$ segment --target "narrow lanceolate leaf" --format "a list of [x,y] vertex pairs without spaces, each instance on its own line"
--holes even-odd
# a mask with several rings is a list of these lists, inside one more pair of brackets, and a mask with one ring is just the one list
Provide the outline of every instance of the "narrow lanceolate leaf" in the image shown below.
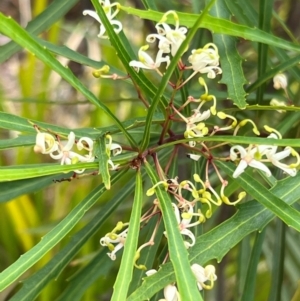
[[99,174],[101,174],[102,175],[102,179],[105,186],[109,191],[110,187],[110,176],[108,162],[110,158],[109,155],[106,145],[106,135],[101,135],[98,140],[99,144],[95,151],[95,154],[99,161],[98,162],[98,166]]
[[[119,194],[116,195],[99,210],[89,223],[71,237],[67,245],[62,248],[50,261],[39,270],[24,281],[22,286],[18,292],[12,297],[10,301],[33,301],[42,292],[45,287],[51,280],[56,279],[88,240],[97,233],[99,229],[107,219],[115,210],[133,191],[135,182],[131,179],[128,184],[119,191]],[[106,272],[105,266],[113,262],[108,260],[106,247],[101,249],[102,258],[100,261],[98,255],[82,270],[78,271],[74,277],[69,281],[67,286],[60,296],[58,300],[63,301],[80,301],[88,288],[101,274]],[[94,260],[98,259],[96,266]],[[111,181],[114,182],[114,177]]]
[[40,190],[54,183],[54,181],[59,181],[63,178],[67,178],[72,176],[72,173],[65,175],[53,175],[40,177],[32,179],[26,179],[9,182],[4,182],[0,183],[0,203],[3,202],[9,201],[21,195],[31,193],[35,193]]
[[77,164],[65,165],[61,165],[56,163],[50,164],[38,164],[22,165],[7,167],[0,167],[0,182],[14,181],[17,180],[26,179],[44,176],[70,172],[75,170],[86,169],[97,169],[97,162],[82,162]]
[[[204,266],[209,260],[216,259],[219,261],[238,243],[247,235],[254,231],[261,231],[275,216],[271,211],[256,201],[250,201],[239,206],[236,214],[232,217],[216,227],[212,230],[198,237],[195,245],[190,252],[190,263],[197,263]],[[169,283],[176,280],[173,268],[171,264],[167,263],[155,274],[151,277],[146,277],[142,284],[126,301],[137,301],[150,299],[154,294],[162,289]],[[270,190],[274,195],[290,205],[298,201],[300,197],[300,174],[295,177],[278,181],[276,185]]]
[[[31,21],[28,24],[26,28],[27,31],[35,35],[37,35],[42,32],[48,29],[70,10],[79,0],[67,0],[69,1],[53,0],[47,8]],[[22,48],[14,42],[12,41],[7,44],[0,47],[0,64],[6,60]]]
[[[259,29],[263,30],[265,32],[270,33],[271,27],[271,21],[272,17],[273,5],[274,0],[262,0],[260,1],[259,2]],[[258,63],[257,74],[258,78],[259,78],[264,75],[264,73],[270,68],[267,68],[268,56],[268,45],[263,43],[259,43],[258,46]],[[258,87],[256,97],[257,103],[260,105],[264,103],[264,96],[266,88],[266,83],[264,83]]]
[[[246,191],[246,192],[254,198],[260,203],[271,211],[289,226],[295,229],[300,232],[300,212],[299,212],[284,202],[284,201],[277,197],[259,182],[260,181],[255,180],[248,170],[234,180]],[[234,169],[234,165],[232,164],[221,162],[216,162],[219,168],[223,170],[227,175],[232,176]]]
[[[201,28],[205,28],[215,33],[224,34],[243,38],[247,40],[264,43],[270,45],[284,49],[289,50],[293,50],[300,53],[300,46],[293,43],[277,37],[256,28],[252,28],[248,26],[241,25],[230,21],[206,15],[201,23],[199,27]],[[135,15],[141,18],[146,19],[152,20],[157,22],[163,17],[163,13],[158,12],[151,10],[141,10],[130,7],[121,6],[121,9],[127,12],[127,13]],[[177,12],[180,20],[181,25],[191,27],[195,24],[195,22],[199,15],[198,14],[194,14]],[[173,24],[175,22],[169,22]]]
[[125,296],[127,296],[130,283],[132,279],[135,260],[135,256],[137,248],[139,234],[142,203],[143,199],[142,178],[140,170],[138,170],[136,176],[136,182],[134,200],[130,218],[128,234],[124,248],[124,253],[122,259],[121,265],[119,269],[116,281],[114,285],[114,289],[111,301],[121,301],[125,300]]
[[[159,187],[155,189],[162,213],[164,223],[166,231],[166,235],[168,240],[168,246],[170,259],[172,263],[176,277],[176,282],[178,286],[180,295],[182,300],[197,301],[201,301],[202,299],[201,295],[200,295],[196,285],[195,278],[191,270],[190,265],[188,259],[188,254],[187,250],[184,245],[183,240],[180,234],[178,226],[173,209],[171,204],[171,200],[168,194],[165,190]],[[146,171],[151,180],[152,184],[155,185],[159,180],[157,175],[154,170],[147,161],[145,164]],[[140,300],[144,300],[142,297]],[[167,283],[166,285],[171,283]]]
[[[0,291],[4,290],[6,287],[15,281],[25,272],[48,252],[71,231],[74,227],[81,219],[88,209],[96,202],[106,189],[103,184],[102,184],[97,187],[81,202],[66,216],[63,220],[41,239],[41,241],[30,250],[24,254],[15,262],[2,272],[0,274]],[[113,182],[119,180],[124,174],[127,171],[125,170],[120,172],[113,178]]]
[[[222,71],[222,78],[220,83],[227,85],[228,99],[231,99],[240,109],[244,109],[247,105],[246,100],[246,93],[243,86],[247,83],[246,79],[245,79],[242,67],[242,60],[236,48],[236,38],[227,35],[219,34],[213,34],[213,40],[218,48],[219,54],[221,54],[220,59]],[[229,20],[231,16],[226,5],[223,0],[219,0],[211,10],[211,14],[216,17],[225,19]]]
[[102,103],[98,100],[96,96],[85,87],[82,83],[68,68],[61,65],[49,51],[38,43],[33,36],[32,36],[18,24],[13,20],[9,17],[7,17],[0,13],[0,32],[7,36],[29,51],[35,55],[48,66],[59,74],[63,78],[69,83],[77,90],[83,94],[89,101],[104,111],[107,115],[113,119],[116,124],[124,134],[132,147],[136,148],[137,144],[131,136],[126,130],[116,116]]
[[[65,128],[54,125],[47,123],[34,120],[30,120],[25,118],[4,112],[0,112],[0,128],[8,129],[22,132],[35,133],[36,135],[36,131],[32,125],[37,125],[43,131],[47,131],[49,130],[54,133],[59,135],[63,135],[67,136],[70,132],[70,129]],[[121,131],[116,125],[109,126],[98,128],[87,128],[71,129],[76,135],[76,137],[80,137],[87,136],[93,139],[97,138],[102,134],[108,133],[113,134],[120,133]],[[146,117],[135,117],[137,118],[128,119],[122,123],[124,127],[128,130],[144,126]],[[160,124],[164,122],[164,116],[160,113],[155,113],[153,120],[153,124]],[[4,147],[8,147],[9,143],[7,142],[3,142]],[[0,148],[2,144],[0,140]]]

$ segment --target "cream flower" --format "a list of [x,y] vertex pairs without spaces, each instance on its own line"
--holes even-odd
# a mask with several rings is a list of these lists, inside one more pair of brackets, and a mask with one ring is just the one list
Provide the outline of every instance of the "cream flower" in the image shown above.
[[[204,121],[210,117],[210,110],[207,110],[201,113],[199,110],[194,110],[194,114],[189,117],[184,119],[186,123],[186,130],[184,133],[184,137],[187,138],[203,137],[208,134],[208,129],[205,125],[205,123],[199,121]],[[189,146],[193,147],[197,146],[195,141],[189,141]]]
[[[180,27],[179,20],[177,13],[174,11],[169,11],[164,14],[164,15],[159,23],[155,26],[159,35],[165,37],[168,41],[169,42],[172,56],[176,56],[175,55],[182,43],[185,39],[186,38],[187,28],[183,27]],[[175,22],[175,28],[173,29],[167,24],[164,22],[166,21],[169,14],[173,15]],[[166,42],[164,42],[164,47],[166,47]],[[162,48],[162,43],[161,46]],[[163,48],[166,49],[168,48]]]
[[[85,138],[87,137],[82,138],[82,139],[79,145],[79,148],[85,148],[83,147],[89,148],[89,155],[85,156],[83,156],[73,151],[72,150],[73,147],[75,143],[75,136],[74,132],[70,132],[68,136],[68,141],[64,144],[60,142],[59,141],[58,148],[55,152],[50,153],[50,155],[53,159],[57,160],[61,160],[61,165],[69,165],[74,164],[80,162],[92,162],[94,161],[94,157],[92,154],[92,144],[90,138]],[[80,170],[75,170],[76,173],[80,173],[84,172],[84,168]],[[83,141],[85,140],[88,146],[83,146],[82,140]]]
[[159,50],[160,50],[164,53],[170,53],[171,51],[171,49],[170,48],[172,43],[164,36],[163,36],[159,34],[150,34],[146,37],[146,41],[149,43],[154,43],[157,39],[159,40],[158,45]]
[[[204,288],[205,289],[212,289],[213,287],[214,282],[217,278],[216,274],[215,273],[215,267],[212,265],[208,265],[204,268],[198,264],[193,264],[191,267],[192,271],[194,274],[197,280],[197,284],[198,288],[200,291]],[[210,285],[206,285],[205,283],[206,281],[210,281]]]
[[50,154],[58,149],[58,145],[56,140],[55,139],[52,135],[48,133],[44,133],[38,132],[36,138],[36,143],[34,147],[34,151],[37,153],[48,154]]
[[[100,243],[102,246],[106,246],[112,251],[109,253],[106,254],[112,259],[110,260],[115,260],[116,258],[116,253],[123,248],[127,237],[128,229],[128,228],[122,232],[118,234],[114,233],[110,233],[100,239]],[[116,244],[116,246],[112,245],[115,244]]]
[[[113,20],[114,17],[118,14],[119,10],[119,3],[115,3],[111,4],[109,0],[101,0],[103,1],[99,1],[103,8],[106,14],[106,15],[109,20],[111,25],[114,26],[114,30],[117,34],[118,33],[122,30],[122,26],[121,22],[117,20]],[[84,10],[82,15],[89,15],[100,23],[100,30],[98,36],[100,38],[106,39],[109,37],[105,35],[106,30],[100,18],[97,13],[97,12],[90,10]],[[113,7],[117,8],[113,11],[112,9]]]
[[[277,147],[275,147],[270,150],[266,152],[266,156],[271,163],[275,166],[279,168],[289,175],[294,177],[297,173],[297,171],[294,165],[299,165],[299,156],[297,152],[293,149],[290,147],[286,147],[283,151],[276,153],[276,151]],[[291,155],[296,156],[298,164],[294,164],[288,165],[281,162],[280,161],[290,156]]]
[[215,78],[217,74],[221,74],[223,70],[219,67],[219,57],[218,50],[216,45],[212,43],[208,43],[202,48],[196,50],[192,50],[192,54],[189,56],[188,60],[191,64],[194,71],[193,77],[197,72],[204,74],[207,73],[208,78]]
[[196,241],[195,236],[188,228],[194,225],[190,225],[191,221],[193,217],[193,208],[189,203],[188,206],[188,212],[184,212],[187,214],[182,214],[183,217],[180,216],[180,212],[177,206],[173,203],[172,202],[172,206],[174,210],[175,215],[179,228],[180,233],[183,235],[188,236],[191,240],[191,242],[185,241],[184,240],[184,244],[187,249],[193,246],[194,246],[195,242]]
[[141,47],[138,53],[139,61],[130,61],[129,66],[137,68],[138,72],[140,68],[145,69],[150,69],[158,71],[158,73],[160,73],[158,69],[163,62],[167,63],[167,67],[169,65],[170,61],[169,56],[163,57],[163,51],[161,50],[158,51],[155,61],[152,59],[150,55],[145,52],[149,47],[149,45],[146,45]]
[[119,164],[114,164],[112,160],[110,159],[111,155],[114,156],[116,156],[122,153],[122,148],[119,144],[115,143],[112,143],[112,138],[110,135],[106,135],[106,137],[109,141],[106,145],[106,150],[109,157],[108,163],[111,167],[112,170],[116,170],[118,168]]
[[256,159],[256,158],[261,156],[261,152],[259,151],[258,147],[253,147],[253,145],[251,145],[246,149],[239,145],[237,145],[230,148],[230,158],[233,162],[234,161],[236,160],[238,156],[236,152],[237,151],[239,152],[240,160],[240,161],[236,169],[233,174],[233,178],[237,178],[241,173],[243,173],[247,166],[250,166],[258,169],[264,171],[267,177],[271,176],[271,172],[267,166],[263,163]]
[[[159,301],[181,301],[181,299],[179,293],[175,284],[168,284],[164,289],[164,299],[159,299]],[[151,269],[146,272],[146,274],[148,277],[153,275],[157,272],[155,269]]]
[[287,87],[287,78],[285,74],[278,74],[274,76],[273,80],[273,84],[274,88],[278,90],[279,89],[286,89]]

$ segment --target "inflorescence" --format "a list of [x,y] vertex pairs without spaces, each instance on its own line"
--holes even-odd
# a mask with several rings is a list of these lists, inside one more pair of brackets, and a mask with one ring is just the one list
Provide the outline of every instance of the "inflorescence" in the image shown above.
[[[295,176],[300,162],[299,154],[291,147],[287,146],[282,150],[268,142],[282,139],[281,134],[275,129],[264,125],[264,131],[267,137],[262,144],[251,143],[247,146],[232,144],[226,149],[228,142],[220,143],[205,141],[206,137],[212,137],[222,133],[235,137],[243,127],[250,126],[254,135],[261,136],[260,132],[253,120],[245,119],[240,121],[234,116],[218,110],[216,96],[210,93],[204,75],[209,79],[213,79],[223,73],[220,66],[218,48],[214,43],[208,43],[201,48],[191,50],[186,62],[181,58],[178,63],[178,69],[181,75],[179,80],[176,84],[169,82],[174,91],[168,105],[166,122],[162,125],[163,129],[159,145],[172,141],[181,140],[174,148],[171,161],[178,149],[178,145],[184,148],[189,158],[196,161],[201,160],[205,162],[204,175],[194,174],[192,179],[169,178],[166,174],[171,162],[169,162],[164,172],[157,159],[155,165],[160,181],[148,189],[146,195],[154,197],[152,207],[140,218],[141,227],[153,217],[158,216],[157,223],[149,241],[140,246],[136,252],[135,261],[136,268],[147,270],[146,275],[152,276],[156,271],[138,263],[141,252],[144,248],[153,245],[158,226],[161,220],[159,199],[155,197],[156,188],[160,187],[169,193],[172,199],[172,205],[178,225],[178,229],[183,237],[184,244],[187,249],[194,246],[196,239],[192,229],[203,223],[213,215],[213,206],[220,206],[224,203],[228,205],[235,205],[247,196],[245,192],[241,192],[234,201],[230,201],[225,189],[228,183],[215,163],[217,160],[234,162],[236,168],[231,177],[236,179],[245,171],[248,166],[260,170],[267,178],[272,175],[271,167],[275,167],[290,176]],[[138,52],[138,60],[133,60],[128,63],[137,73],[141,69],[154,70],[159,76],[163,76],[164,71],[168,68],[172,59],[185,39],[188,30],[180,25],[179,17],[175,11],[167,11],[155,26],[156,32],[149,34],[146,38],[147,44],[141,46]],[[70,132],[65,143],[61,142],[59,137],[46,132],[42,132],[36,127],[37,132],[35,152],[49,155],[55,160],[60,160],[61,164],[74,164],[78,162],[92,162],[96,159],[93,150],[94,141],[87,137],[83,137],[76,141],[74,132]],[[108,248],[108,255],[112,260],[116,259],[116,253],[124,247],[128,231],[128,223],[118,222],[115,228],[100,239],[101,245]],[[214,266],[210,265],[203,267],[194,263],[191,268],[195,276],[199,290],[212,288],[217,277]],[[179,90],[194,77],[198,76],[199,89],[204,91],[197,97],[190,95],[182,105],[178,105],[174,100],[175,92]],[[119,3],[112,3],[108,0],[99,1],[116,33],[122,30],[122,23],[114,18],[122,8]],[[165,300],[181,300],[175,282],[165,287],[164,292]],[[95,11],[85,10],[82,14],[91,16],[100,23],[99,38],[108,38],[104,25]],[[283,74],[278,74],[274,79],[274,89],[283,89],[287,93],[287,77]],[[115,74],[109,75],[110,68],[106,66],[92,73],[97,77],[116,79],[124,78]],[[122,147],[118,144],[112,143],[112,138],[108,136],[107,150],[113,155],[119,155],[122,151]],[[174,134],[170,129],[170,123],[184,124],[184,131]],[[157,44],[156,54],[153,58],[148,52],[149,48]],[[274,99],[270,104],[277,106],[286,105]],[[118,167],[109,159],[110,168],[114,170]],[[73,150],[75,144],[78,151],[87,152],[83,155]],[[168,18],[172,18],[174,26],[167,24]],[[183,80],[182,74],[187,71],[189,75]],[[73,172],[83,173],[86,169],[80,169]],[[148,153],[155,154],[155,146]],[[190,106],[195,106],[192,111],[186,110]],[[214,184],[217,178],[219,185]],[[148,102],[143,98],[143,104]]]

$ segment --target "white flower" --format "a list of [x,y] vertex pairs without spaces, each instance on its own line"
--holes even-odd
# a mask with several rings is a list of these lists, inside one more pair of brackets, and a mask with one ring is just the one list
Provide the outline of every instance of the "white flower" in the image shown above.
[[58,149],[58,145],[56,140],[55,139],[51,134],[38,132],[36,138],[36,143],[34,147],[34,151],[38,153],[46,154],[50,154]]
[[[84,148],[89,149],[89,155],[85,156],[83,156],[73,151],[71,151],[75,143],[75,136],[74,132],[70,132],[68,136],[68,140],[65,144],[59,143],[58,148],[55,152],[50,153],[50,155],[53,159],[57,160],[61,160],[61,165],[65,165],[63,164],[69,165],[74,164],[80,162],[92,162],[94,161],[94,157],[92,154],[92,150],[91,148],[93,144],[90,139],[85,137],[81,139],[79,146],[79,150],[80,149]],[[75,170],[76,173],[80,173],[84,172],[84,168],[80,170]],[[86,141],[87,145],[88,146],[83,146],[83,145],[82,141]]]
[[295,176],[297,173],[297,172],[296,168],[290,165],[285,164],[280,162],[280,160],[284,159],[290,156],[291,154],[298,157],[299,159],[299,155],[290,147],[286,147],[283,151],[276,153],[276,151],[277,147],[274,147],[274,148],[266,152],[266,156],[270,161],[273,165],[279,168],[289,175],[291,176]]
[[148,69],[150,69],[158,71],[158,69],[163,62],[167,63],[167,67],[169,65],[170,61],[169,56],[163,57],[163,51],[161,50],[158,51],[155,61],[144,51],[149,48],[149,44],[141,47],[138,53],[139,61],[130,61],[129,66],[137,68],[137,71],[139,71],[139,68]]
[[82,137],[82,139],[81,137],[77,143],[77,146],[78,150],[83,150],[83,149],[88,151],[90,153],[84,157],[91,159],[93,158],[94,160],[93,153],[93,145],[94,143],[92,139],[88,137]]
[[195,72],[193,73],[207,73],[208,78],[215,78],[217,74],[221,74],[223,70],[219,67],[219,57],[218,50],[215,44],[211,43],[210,43],[201,48],[196,50],[192,50],[192,54],[189,56],[188,61],[192,64],[192,68]]
[[[203,122],[199,122],[208,119],[210,116],[210,110],[207,110],[202,113],[198,110],[194,110],[194,114],[187,118],[185,118],[186,124],[186,130],[184,133],[184,137],[187,138],[202,137],[208,134],[208,129]],[[195,141],[189,141],[189,145],[192,147],[195,147],[196,143]]]
[[[192,271],[194,274],[197,280],[197,284],[198,288],[200,291],[204,288],[205,289],[211,289],[213,286],[214,281],[218,278],[217,277],[215,273],[215,267],[212,265],[208,265],[204,268],[198,264],[193,264],[191,267]],[[205,282],[209,280],[211,283],[210,285],[206,285]]]
[[[119,3],[115,3],[111,4],[109,0],[101,0],[103,1],[99,1],[99,2],[102,6],[106,14],[106,15],[110,22],[114,27],[114,32],[118,33],[122,30],[122,26],[121,22],[117,20],[113,20],[114,17],[118,14],[119,10]],[[99,17],[97,13],[97,12],[90,10],[84,10],[82,15],[88,15],[92,17],[97,20],[100,24],[100,30],[98,36],[100,38],[106,39],[109,37],[104,35],[106,31],[106,30]],[[112,8],[116,5],[116,9],[113,12]]]
[[[122,148],[119,144],[115,143],[112,143],[112,137],[110,135],[106,135],[106,136],[109,141],[106,145],[106,150],[109,157],[109,159],[112,153],[112,156],[116,156],[122,153]],[[112,170],[116,170],[118,168],[119,164],[114,164],[112,160],[110,158],[108,161],[108,164],[110,164]]]
[[[174,285],[176,284],[168,284],[164,289],[164,299],[160,299],[159,301],[181,301],[181,299],[176,286]],[[146,272],[146,274],[148,277],[153,275],[157,272],[155,269],[151,269]]]
[[[109,253],[106,254],[112,259],[110,260],[115,260],[117,251],[118,251],[123,248],[125,243],[128,231],[128,228],[122,232],[118,234],[114,233],[111,233],[105,236],[100,239],[100,243],[102,246],[106,246],[112,251]],[[116,246],[112,245],[114,244],[118,244]]]
[[241,173],[243,173],[247,166],[250,166],[258,169],[264,171],[267,177],[271,176],[271,172],[267,166],[263,163],[256,159],[256,157],[260,157],[264,149],[261,148],[261,152],[258,147],[253,147],[253,145],[251,145],[246,149],[239,145],[237,145],[230,148],[230,160],[235,161],[238,157],[235,151],[238,151],[240,156],[240,161],[236,169],[233,174],[233,178],[237,178]]
[[159,41],[158,46],[159,50],[160,50],[164,53],[170,53],[171,51],[170,47],[172,43],[164,36],[163,36],[159,34],[149,34],[146,39],[147,42],[152,43],[156,41],[157,38]]
[[274,76],[273,80],[273,84],[274,88],[278,90],[279,89],[286,89],[287,87],[287,78],[285,74],[276,74],[278,75]]
[[173,207],[176,219],[179,226],[179,230],[182,235],[188,236],[191,240],[191,242],[185,241],[184,240],[184,244],[187,249],[195,245],[195,235],[187,228],[191,226],[190,225],[193,215],[193,207],[189,204],[187,204],[189,208],[188,211],[188,212],[183,213],[184,218],[180,216],[180,212],[177,206],[173,203],[172,202],[172,207]]
[[[186,38],[187,28],[183,27],[180,27],[179,20],[177,13],[174,11],[169,11],[164,14],[164,15],[159,23],[155,26],[159,35],[166,37],[170,44],[172,56],[176,56],[175,55],[182,43],[185,39]],[[169,14],[172,14],[175,20],[175,28],[173,29],[167,24],[165,22]],[[164,42],[164,49],[168,49],[166,48],[166,43]],[[159,49],[163,49],[162,44],[161,45],[162,48]]]
[[164,299],[160,299],[159,301],[180,301],[180,297],[176,286],[172,284],[168,284],[164,289]]

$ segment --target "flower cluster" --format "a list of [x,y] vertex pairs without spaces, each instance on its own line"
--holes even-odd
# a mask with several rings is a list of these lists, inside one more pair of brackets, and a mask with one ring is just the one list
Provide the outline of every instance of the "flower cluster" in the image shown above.
[[[264,127],[268,137],[263,144],[251,144],[247,147],[231,144],[225,141],[217,142],[207,138],[226,131],[228,135],[237,136],[240,129],[246,126],[251,126],[253,133],[257,136],[261,135],[254,121],[250,119],[240,120],[224,111],[217,111],[217,101],[216,96],[209,92],[207,83],[203,77],[198,78],[199,86],[204,92],[198,96],[189,96],[178,105],[176,92],[195,76],[205,76],[209,79],[214,79],[223,72],[220,66],[220,58],[217,46],[213,43],[209,43],[200,48],[191,50],[185,63],[181,57],[178,62],[178,74],[176,83],[168,82],[173,90],[166,106],[164,123],[160,124],[163,128],[158,144],[151,147],[151,151],[144,151],[137,159],[143,162],[148,154],[153,155],[155,166],[160,180],[147,191],[147,196],[155,195],[155,189],[159,186],[165,189],[172,198],[172,206],[177,223],[178,231],[184,238],[184,245],[188,249],[195,245],[196,238],[192,228],[203,223],[213,215],[213,206],[219,206],[223,204],[234,205],[246,197],[246,192],[241,192],[234,201],[230,201],[224,190],[229,182],[224,178],[215,161],[233,161],[237,166],[232,176],[236,178],[240,176],[248,166],[261,170],[269,177],[272,173],[269,166],[277,167],[285,173],[295,177],[300,161],[299,155],[293,148],[288,146],[281,150],[275,144],[282,138],[280,133],[268,126]],[[167,11],[155,26],[156,32],[149,34],[146,38],[146,43],[138,50],[138,60],[129,61],[129,66],[133,67],[138,73],[140,69],[153,70],[163,77],[162,67],[168,68],[172,60],[186,39],[187,28],[181,26],[176,11]],[[188,179],[179,181],[178,176],[171,179],[167,177],[169,167],[179,147],[185,149],[190,159],[203,161],[203,176],[194,173],[192,181]],[[100,245],[105,246],[110,250],[107,254],[112,260],[116,260],[117,252],[123,248],[126,242],[128,231],[128,223],[118,222],[115,228],[100,239]],[[140,219],[141,228],[154,216],[158,216],[157,222],[149,241],[139,246],[135,255],[135,267],[140,269],[147,270],[146,266],[137,262],[143,249],[154,244],[154,238],[161,220],[161,211],[159,199],[155,198],[152,206]],[[194,263],[191,268],[197,280],[198,290],[211,289],[216,278],[214,266],[210,265],[203,267]],[[165,170],[161,166],[154,154],[155,148],[171,141],[172,142],[181,140],[175,147]],[[101,1],[107,16],[117,33],[123,28],[119,21],[113,20],[119,11],[120,7],[118,3],[110,4],[109,0]],[[174,282],[164,288],[164,300],[180,301],[180,295]],[[274,89],[283,89],[287,94],[287,77],[283,74],[278,74],[274,79]],[[105,66],[95,72],[94,76],[116,79],[122,78],[116,74],[108,75],[109,67]],[[45,151],[51,154],[59,149],[49,137],[44,136]],[[100,30],[99,37],[106,38],[105,29],[97,14],[92,11],[83,12],[95,18],[100,24]],[[157,43],[157,49],[154,58],[147,53],[149,48],[152,43]],[[183,124],[182,132],[174,134],[172,125],[177,122]],[[111,139],[107,147],[111,151],[119,153],[119,146],[112,144]],[[141,99],[148,108],[151,104],[139,93]],[[157,270],[148,270],[147,276],[153,275]],[[85,141],[85,150],[89,151],[89,143]],[[172,17],[173,25],[167,23],[169,17]],[[204,213],[199,209],[203,204],[205,209]],[[185,71],[191,72],[188,76],[184,76]],[[169,258],[167,254],[163,263]],[[273,104],[278,105],[276,101],[272,100]],[[219,186],[214,182],[219,180]],[[188,52],[187,48],[182,52]],[[113,163],[109,161],[113,168]]]
[[[129,65],[136,68],[138,72],[140,68],[147,69],[151,69],[157,71],[161,76],[162,74],[159,69],[162,63],[166,63],[166,67],[167,69],[170,63],[170,58],[169,54],[174,57],[182,43],[186,38],[187,28],[180,26],[178,16],[175,11],[168,11],[163,16],[159,23],[157,23],[155,27],[158,33],[150,34],[145,38],[148,43],[152,43],[158,40],[158,50],[154,61],[146,52],[149,47],[149,45],[142,46],[138,52],[139,61],[134,60],[129,63]],[[192,50],[188,60],[191,65],[186,67],[181,61],[178,64],[181,69],[186,70],[191,69],[194,71],[182,85],[185,83],[198,73],[207,74],[208,78],[215,78],[217,74],[221,74],[222,70],[219,66],[219,57],[218,50],[215,44],[209,43],[202,48]],[[169,15],[172,15],[174,20],[175,25],[174,28],[167,24],[166,22]]]
[[[283,151],[277,152],[277,146],[267,145],[256,145],[250,144],[246,149],[239,145],[232,146],[230,150],[230,158],[232,161],[236,161],[239,155],[240,159],[239,163],[233,175],[234,178],[238,177],[242,173],[243,173],[246,167],[249,166],[256,168],[264,172],[267,177],[271,176],[271,172],[269,168],[264,163],[269,162],[286,173],[291,176],[295,176],[297,172],[296,168],[300,163],[300,158],[298,153],[291,147],[286,147]],[[266,138],[276,139],[280,139],[282,138],[279,132],[274,130],[269,127],[265,126],[265,129],[270,132],[273,132]],[[289,164],[282,163],[281,160],[288,158],[290,156],[296,157],[296,162]]]
[[[217,279],[217,277],[215,273],[215,267],[212,265],[208,265],[204,267],[203,267],[198,264],[194,264],[190,267],[196,279],[198,288],[199,290],[200,291],[204,289],[209,290],[213,288],[214,284],[214,283]],[[160,299],[159,301],[180,301],[181,299],[180,295],[175,284],[176,283],[174,283],[167,285],[164,289],[164,299]],[[146,272],[146,275],[149,277],[153,275],[157,272],[155,269],[151,269]],[[207,285],[206,283],[207,281],[211,282]]]
[[[33,150],[37,153],[48,154],[55,160],[60,160],[60,165],[68,165],[75,164],[81,162],[93,162],[95,159],[93,152],[94,143],[92,139],[88,137],[83,137],[76,141],[74,132],[70,132],[68,136],[68,140],[65,142],[61,142],[58,136],[56,138],[52,135],[48,133],[41,132],[36,128],[38,132],[36,136],[36,143]],[[111,138],[109,135],[109,142],[106,146],[108,151],[112,153],[113,156],[120,154],[122,151],[122,147],[118,144],[113,143]],[[83,156],[73,150],[75,144],[78,151],[84,151],[89,152]],[[114,164],[110,158],[107,162],[111,165],[111,169],[115,169],[119,166]],[[79,170],[73,170],[78,174],[83,173],[85,169],[81,169]]]
[[[88,155],[81,155],[76,152],[72,150],[74,146],[75,142],[75,136],[74,132],[69,132],[68,139],[66,143],[61,143],[60,139],[56,140],[55,137],[48,133],[43,133],[38,131],[36,138],[36,143],[34,147],[34,152],[45,154],[49,154],[52,159],[56,160],[60,160],[61,165],[68,165],[75,164],[79,162],[92,162],[96,159],[93,154],[93,140],[87,137],[83,137],[78,140],[76,144],[78,150],[84,150],[88,151]],[[79,170],[75,170],[76,173],[83,173],[84,169]]]

